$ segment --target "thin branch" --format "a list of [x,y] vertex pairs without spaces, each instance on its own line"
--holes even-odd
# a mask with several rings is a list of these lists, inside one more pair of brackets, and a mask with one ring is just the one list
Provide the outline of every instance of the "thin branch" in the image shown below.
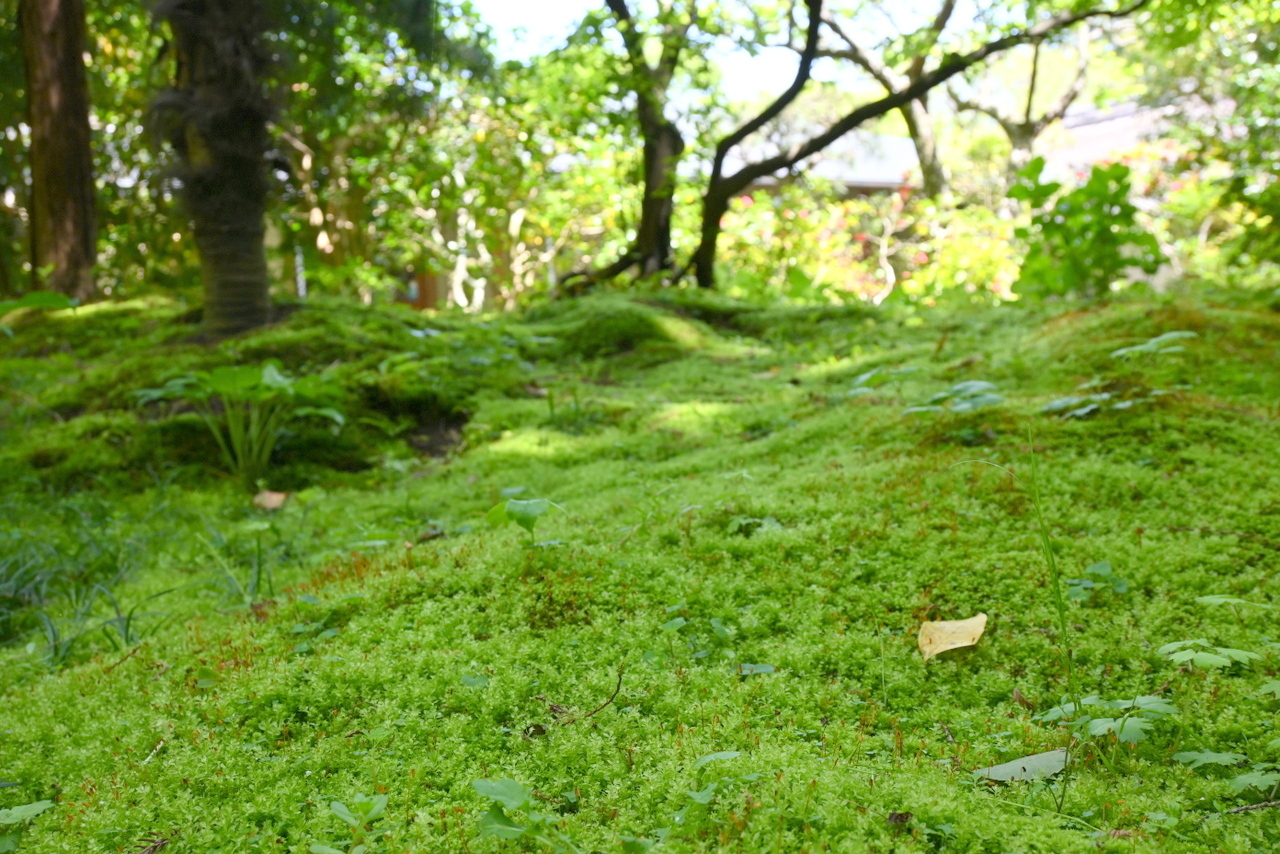
[[645,60],[643,47],[638,36],[634,19],[625,0],[606,0],[606,4],[618,20],[617,29],[621,36],[629,58],[633,66],[633,71],[638,73],[642,67],[648,70],[648,66]]
[[[711,182],[717,192],[732,193],[740,191],[757,179],[787,168],[819,152],[858,126],[916,99],[995,53],[1042,38],[1051,33],[1092,17],[1120,18],[1132,14],[1149,4],[1152,0],[1137,0],[1127,6],[1115,10],[1097,9],[1060,15],[1043,21],[1022,31],[997,39],[961,56],[952,56],[935,69],[924,74],[906,88],[855,109],[821,133],[787,151],[746,166],[730,176],[724,177],[713,167]],[[717,145],[716,165],[721,165],[728,150],[745,136],[740,130]],[[796,76],[800,88],[808,78],[808,65],[802,57],[802,69]]]
[[907,74],[908,78],[912,80],[918,78],[923,71],[928,54],[938,43],[947,26],[956,6],[956,0],[943,0],[942,4],[929,29],[932,36],[926,45],[923,45],[913,61]]
[[860,66],[887,90],[892,91],[901,88],[902,82],[896,78],[892,71],[873,55],[867,52],[831,17],[824,17],[821,22],[830,30],[847,46],[843,49],[819,49],[817,56],[825,58],[847,59]]
[[624,670],[624,664],[619,664],[618,671],[617,683],[614,691],[606,701],[590,712],[583,716],[583,719],[591,717],[605,708],[612,704],[620,692],[623,680]]
[[715,183],[721,177],[725,158],[730,150],[778,115],[798,97],[810,78],[812,65],[817,53],[822,20],[822,0],[805,0],[809,15],[805,48],[801,54],[800,63],[792,84],[767,107],[717,144],[712,169],[711,182]]
[[1247,805],[1231,809],[1226,811],[1227,814],[1238,814],[1260,809],[1280,807],[1280,801],[1268,801],[1255,804]]

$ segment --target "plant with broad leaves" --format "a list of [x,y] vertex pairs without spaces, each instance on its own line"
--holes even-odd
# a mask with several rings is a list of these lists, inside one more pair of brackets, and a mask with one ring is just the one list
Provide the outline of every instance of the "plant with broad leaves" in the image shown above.
[[1186,664],[1199,669],[1216,669],[1228,667],[1235,663],[1245,663],[1261,659],[1258,653],[1233,648],[1212,646],[1207,639],[1201,638],[1168,643],[1160,647],[1157,652],[1177,664]]
[[371,825],[384,815],[388,800],[386,795],[368,796],[357,794],[349,805],[339,801],[332,801],[329,806],[330,812],[350,827],[352,836],[350,840],[336,841],[334,845],[346,846],[345,849],[321,843],[313,843],[308,850],[313,854],[366,854],[370,849],[367,841],[371,831]]
[[[490,808],[479,820],[480,837],[493,837],[504,840],[529,839],[545,845],[557,854],[581,854],[581,849],[559,830],[559,816],[542,812],[534,803],[532,792],[526,787],[516,781],[508,779],[481,779],[472,781],[473,788],[483,797],[490,801]],[[524,817],[522,824],[508,814],[506,810],[523,811]]]
[[1137,209],[1129,199],[1130,168],[1120,163],[1094,166],[1086,183],[1060,196],[1061,184],[1041,180],[1046,161],[1038,157],[1018,173],[1017,181],[1008,193],[1009,198],[1024,201],[1036,210],[1029,224],[1014,233],[1029,246],[1015,291],[1035,297],[1075,295],[1094,298],[1106,292],[1129,270],[1134,268],[1153,275],[1165,259],[1155,237],[1137,221]]
[[1247,761],[1247,757],[1237,753],[1206,751],[1187,751],[1173,754],[1173,759],[1186,765],[1192,770],[1206,765],[1229,766],[1235,766]]
[[333,405],[338,395],[338,388],[323,374],[297,378],[284,374],[276,361],[271,360],[260,366],[227,366],[184,374],[170,379],[161,387],[135,391],[135,397],[140,405],[166,400],[186,401],[193,405],[215,438],[225,465],[246,487],[252,488],[267,471],[271,456],[289,423],[301,418],[314,417],[328,420],[337,431],[345,424],[345,418]]
[[915,366],[905,366],[896,368],[890,368],[878,367],[854,377],[853,386],[847,394],[848,397],[855,397],[874,393],[879,388],[886,385],[893,385],[901,393],[901,384],[907,376],[922,369]]
[[1146,739],[1148,733],[1156,723],[1177,714],[1177,708],[1170,702],[1154,695],[1141,695],[1132,699],[1104,700],[1098,695],[1089,695],[1077,703],[1067,701],[1035,717],[1036,720],[1060,723],[1093,738],[1113,736],[1117,743],[1136,744]]
[[[76,307],[77,302],[60,293],[45,291],[36,291],[27,294],[19,299],[0,301],[0,319],[9,313],[21,309],[58,310]],[[0,322],[0,332],[12,337],[13,333],[12,328]]]
[[1064,579],[1067,588],[1067,598],[1087,604],[1096,592],[1104,590],[1116,594],[1125,594],[1129,588],[1129,581],[1115,575],[1110,562],[1103,561],[1095,563],[1087,567],[1083,578]]
[[1186,348],[1180,344],[1170,343],[1177,341],[1198,337],[1195,332],[1187,331],[1171,331],[1149,339],[1141,344],[1120,348],[1111,353],[1111,358],[1123,359],[1142,354],[1153,355],[1161,355],[1184,352]]
[[1240,794],[1251,788],[1264,792],[1269,792],[1266,796],[1268,800],[1274,799],[1280,788],[1280,763],[1267,763],[1254,763],[1249,771],[1231,778],[1228,783],[1233,793]]
[[529,541],[532,545],[534,532],[538,519],[548,513],[554,508],[563,512],[563,507],[547,499],[526,499],[508,498],[489,510],[485,518],[492,526],[499,527],[513,522],[529,533]]
[[949,411],[956,414],[964,414],[1002,403],[1005,398],[996,391],[997,387],[991,382],[979,380],[971,380],[957,383],[947,390],[933,395],[920,404],[905,408],[904,413],[938,412]]
[[54,806],[52,801],[44,800],[37,802],[4,809],[0,809],[0,852],[17,851],[24,831],[29,822]]

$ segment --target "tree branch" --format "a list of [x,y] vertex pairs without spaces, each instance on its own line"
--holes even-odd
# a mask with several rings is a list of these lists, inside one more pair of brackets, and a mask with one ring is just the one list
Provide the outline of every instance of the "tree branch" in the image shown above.
[[801,92],[809,80],[813,62],[817,55],[822,19],[821,13],[823,0],[805,0],[809,15],[805,48],[801,54],[799,66],[792,84],[767,107],[717,144],[712,167],[710,182],[714,183],[721,178],[724,161],[729,151],[782,112]]
[[[1068,13],[1047,19],[1024,30],[992,41],[964,55],[949,57],[937,68],[922,75],[905,88],[857,108],[819,134],[787,151],[753,164],[748,164],[731,176],[721,176],[717,167],[721,165],[728,149],[739,142],[747,135],[740,129],[718,145],[711,181],[717,192],[733,193],[744,189],[757,179],[789,167],[819,152],[858,126],[921,97],[931,90],[995,53],[1042,38],[1051,33],[1093,17],[1119,18],[1132,14],[1149,4],[1152,0],[1137,0],[1119,9],[1092,9],[1076,13]],[[765,121],[790,103],[808,78],[809,66],[812,60],[803,58],[794,85],[770,107],[779,107]]]
[[848,59],[861,67],[881,84],[887,91],[894,91],[900,87],[900,82],[895,79],[892,71],[875,57],[863,50],[851,36],[831,17],[824,17],[822,21],[847,47],[843,49],[820,49],[817,55],[826,58]]
[[640,68],[649,69],[644,57],[643,46],[640,41],[636,29],[634,19],[625,0],[606,0],[606,5],[618,20],[618,24],[616,28],[620,34],[635,73],[639,73]]
[[927,44],[923,46],[913,61],[907,73],[908,79],[913,80],[919,77],[923,72],[928,53],[937,45],[956,7],[956,0],[943,0],[942,4],[929,29],[932,35]]

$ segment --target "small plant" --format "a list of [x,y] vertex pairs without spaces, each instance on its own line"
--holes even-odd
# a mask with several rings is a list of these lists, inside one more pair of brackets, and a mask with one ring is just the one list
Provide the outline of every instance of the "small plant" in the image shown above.
[[874,393],[878,388],[887,385],[893,385],[897,392],[901,395],[901,387],[904,380],[907,376],[920,370],[918,366],[906,366],[895,368],[888,368],[877,367],[854,378],[853,386],[847,394],[850,398]]
[[342,848],[319,843],[312,844],[308,850],[313,854],[366,854],[370,849],[367,841],[371,833],[371,825],[384,815],[388,800],[386,795],[365,796],[356,794],[350,806],[340,801],[332,801],[329,806],[330,812],[349,826],[351,830],[352,839],[336,841],[335,845],[347,846]]
[[1186,331],[1172,331],[1154,337],[1143,343],[1118,349],[1111,353],[1111,357],[1117,359],[1123,359],[1142,354],[1153,355],[1163,355],[1172,353],[1185,352],[1186,347],[1171,342],[1197,337],[1196,332]]
[[1064,580],[1068,588],[1067,595],[1070,600],[1086,603],[1090,601],[1094,593],[1103,590],[1116,594],[1123,594],[1129,591],[1129,581],[1115,575],[1110,563],[1105,561],[1095,563],[1085,569],[1084,577]]
[[[532,792],[520,783],[509,779],[479,779],[472,782],[473,788],[483,797],[491,801],[489,809],[479,820],[480,837],[493,837],[504,840],[529,839],[543,844],[558,854],[581,854],[581,850],[558,829],[560,816],[543,812],[534,804]],[[507,814],[507,810],[517,810],[524,813],[523,823],[518,822]]]
[[253,488],[268,469],[271,456],[287,424],[303,417],[317,417],[329,420],[338,430],[346,423],[343,415],[330,405],[336,391],[322,375],[294,379],[281,372],[276,362],[270,361],[261,366],[230,366],[195,372],[172,378],[161,387],[134,392],[138,402],[143,405],[162,400],[183,400],[192,404],[212,433],[227,469],[248,488]]
[[1048,722],[1059,722],[1091,738],[1114,736],[1116,743],[1135,744],[1145,741],[1147,732],[1157,723],[1177,714],[1177,708],[1166,700],[1152,695],[1142,695],[1132,699],[1103,700],[1099,695],[1089,695],[1078,703],[1066,702],[1039,715],[1035,719]]
[[1201,670],[1226,668],[1235,663],[1245,663],[1262,658],[1257,653],[1233,648],[1212,646],[1208,640],[1202,638],[1168,643],[1160,647],[1157,652],[1177,664],[1186,664]]
[[549,388],[545,391],[548,410],[548,415],[545,423],[549,426],[566,433],[580,435],[589,432],[604,423],[604,413],[599,409],[583,401],[578,388],[574,387],[568,394],[558,396],[555,389]]
[[231,544],[216,531],[212,531],[213,540],[202,536],[196,535],[215,562],[218,572],[217,581],[223,588],[226,598],[237,607],[251,608],[262,600],[264,592],[268,597],[275,597],[273,568],[264,555],[260,533],[271,526],[263,522],[250,522],[245,527],[258,534],[252,558],[242,580],[237,574],[229,557],[234,555],[231,549]]
[[563,511],[562,507],[547,499],[523,499],[509,498],[493,507],[485,517],[491,525],[498,527],[513,522],[528,532],[530,544],[533,544],[533,536],[538,519],[550,512],[553,508]]
[[31,821],[54,806],[52,801],[44,800],[33,803],[0,810],[0,852],[7,851],[17,851],[24,831]]
[[931,396],[922,403],[906,408],[903,413],[938,412],[949,411],[956,414],[964,414],[1002,403],[1005,398],[997,392],[997,387],[991,382],[979,380],[971,380],[955,384],[949,389]]

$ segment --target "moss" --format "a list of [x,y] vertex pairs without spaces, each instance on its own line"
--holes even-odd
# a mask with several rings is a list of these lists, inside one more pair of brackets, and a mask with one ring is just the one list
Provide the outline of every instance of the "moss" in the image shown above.
[[[0,529],[0,567],[10,554],[67,580],[42,606],[71,644],[63,666],[50,674],[36,620],[11,622],[22,635],[0,652],[7,805],[55,799],[22,842],[34,854],[121,847],[176,826],[191,850],[228,852],[337,846],[350,833],[325,805],[385,793],[391,806],[374,828],[380,850],[495,851],[499,843],[475,837],[487,805],[470,784],[480,778],[520,780],[580,850],[612,851],[668,827],[665,851],[1269,851],[1280,828],[1277,810],[1222,814],[1268,797],[1227,783],[1248,766],[1190,769],[1170,757],[1185,750],[1229,751],[1269,763],[1276,700],[1258,691],[1275,672],[1273,610],[1196,602],[1213,593],[1273,606],[1280,498],[1274,479],[1280,331],[1268,309],[1192,300],[1122,303],[1068,315],[1022,306],[952,315],[778,310],[775,329],[753,336],[727,303],[698,317],[646,296],[640,327],[676,316],[699,331],[695,344],[663,331],[610,358],[539,338],[610,313],[618,297],[492,323],[371,314],[363,355],[328,342],[300,312],[266,337],[281,349],[295,319],[310,330],[294,341],[314,358],[339,358],[354,430],[324,458],[329,434],[318,428],[283,445],[279,472],[296,491],[279,511],[260,510],[232,485],[162,469],[135,481],[87,478],[72,496],[0,483],[0,513],[25,519],[25,532]],[[77,472],[191,460],[208,451],[191,416],[107,410],[66,420],[19,406],[26,463],[5,455],[6,474],[37,480],[75,461]],[[974,786],[971,769],[1061,746],[1063,730],[1036,718],[1063,696],[1062,646],[1072,649],[1084,692],[1118,700],[1156,693],[1179,709],[1133,749],[1101,736],[1080,751],[1060,812],[1057,785]],[[1035,453],[1050,539],[1067,578],[1104,559],[1129,586],[1068,603],[1069,638],[1060,637],[1030,498],[1006,473],[961,461],[981,458],[1028,477]],[[914,644],[920,621],[981,612],[991,617],[980,644],[922,663]],[[903,408],[965,378],[995,382],[1006,403],[973,413],[903,414]],[[1039,412],[1084,382],[1137,399],[1162,388],[1176,393],[1079,421]],[[1157,652],[1163,642],[1195,638],[1261,653],[1260,662],[1188,672]],[[421,459],[408,443],[424,416],[466,411],[465,444],[445,459]],[[1183,353],[1143,360],[1112,360],[1113,349],[1193,322],[1200,334]],[[487,526],[485,512],[506,497],[555,499],[533,532]],[[109,585],[123,611],[138,607],[143,647],[109,641],[116,612],[102,595],[85,606],[78,577]],[[854,378],[873,369],[916,368],[867,393],[852,393]],[[37,399],[60,380],[30,360],[20,388]],[[398,323],[443,333],[401,343]],[[357,458],[377,463],[363,472],[339,470]]]
[[713,334],[699,322],[673,315],[658,308],[614,295],[599,295],[578,300],[553,313],[545,310],[534,319],[543,321],[534,329],[559,340],[559,352],[565,355],[593,358],[643,350],[650,355],[674,358],[678,355],[706,347]]

